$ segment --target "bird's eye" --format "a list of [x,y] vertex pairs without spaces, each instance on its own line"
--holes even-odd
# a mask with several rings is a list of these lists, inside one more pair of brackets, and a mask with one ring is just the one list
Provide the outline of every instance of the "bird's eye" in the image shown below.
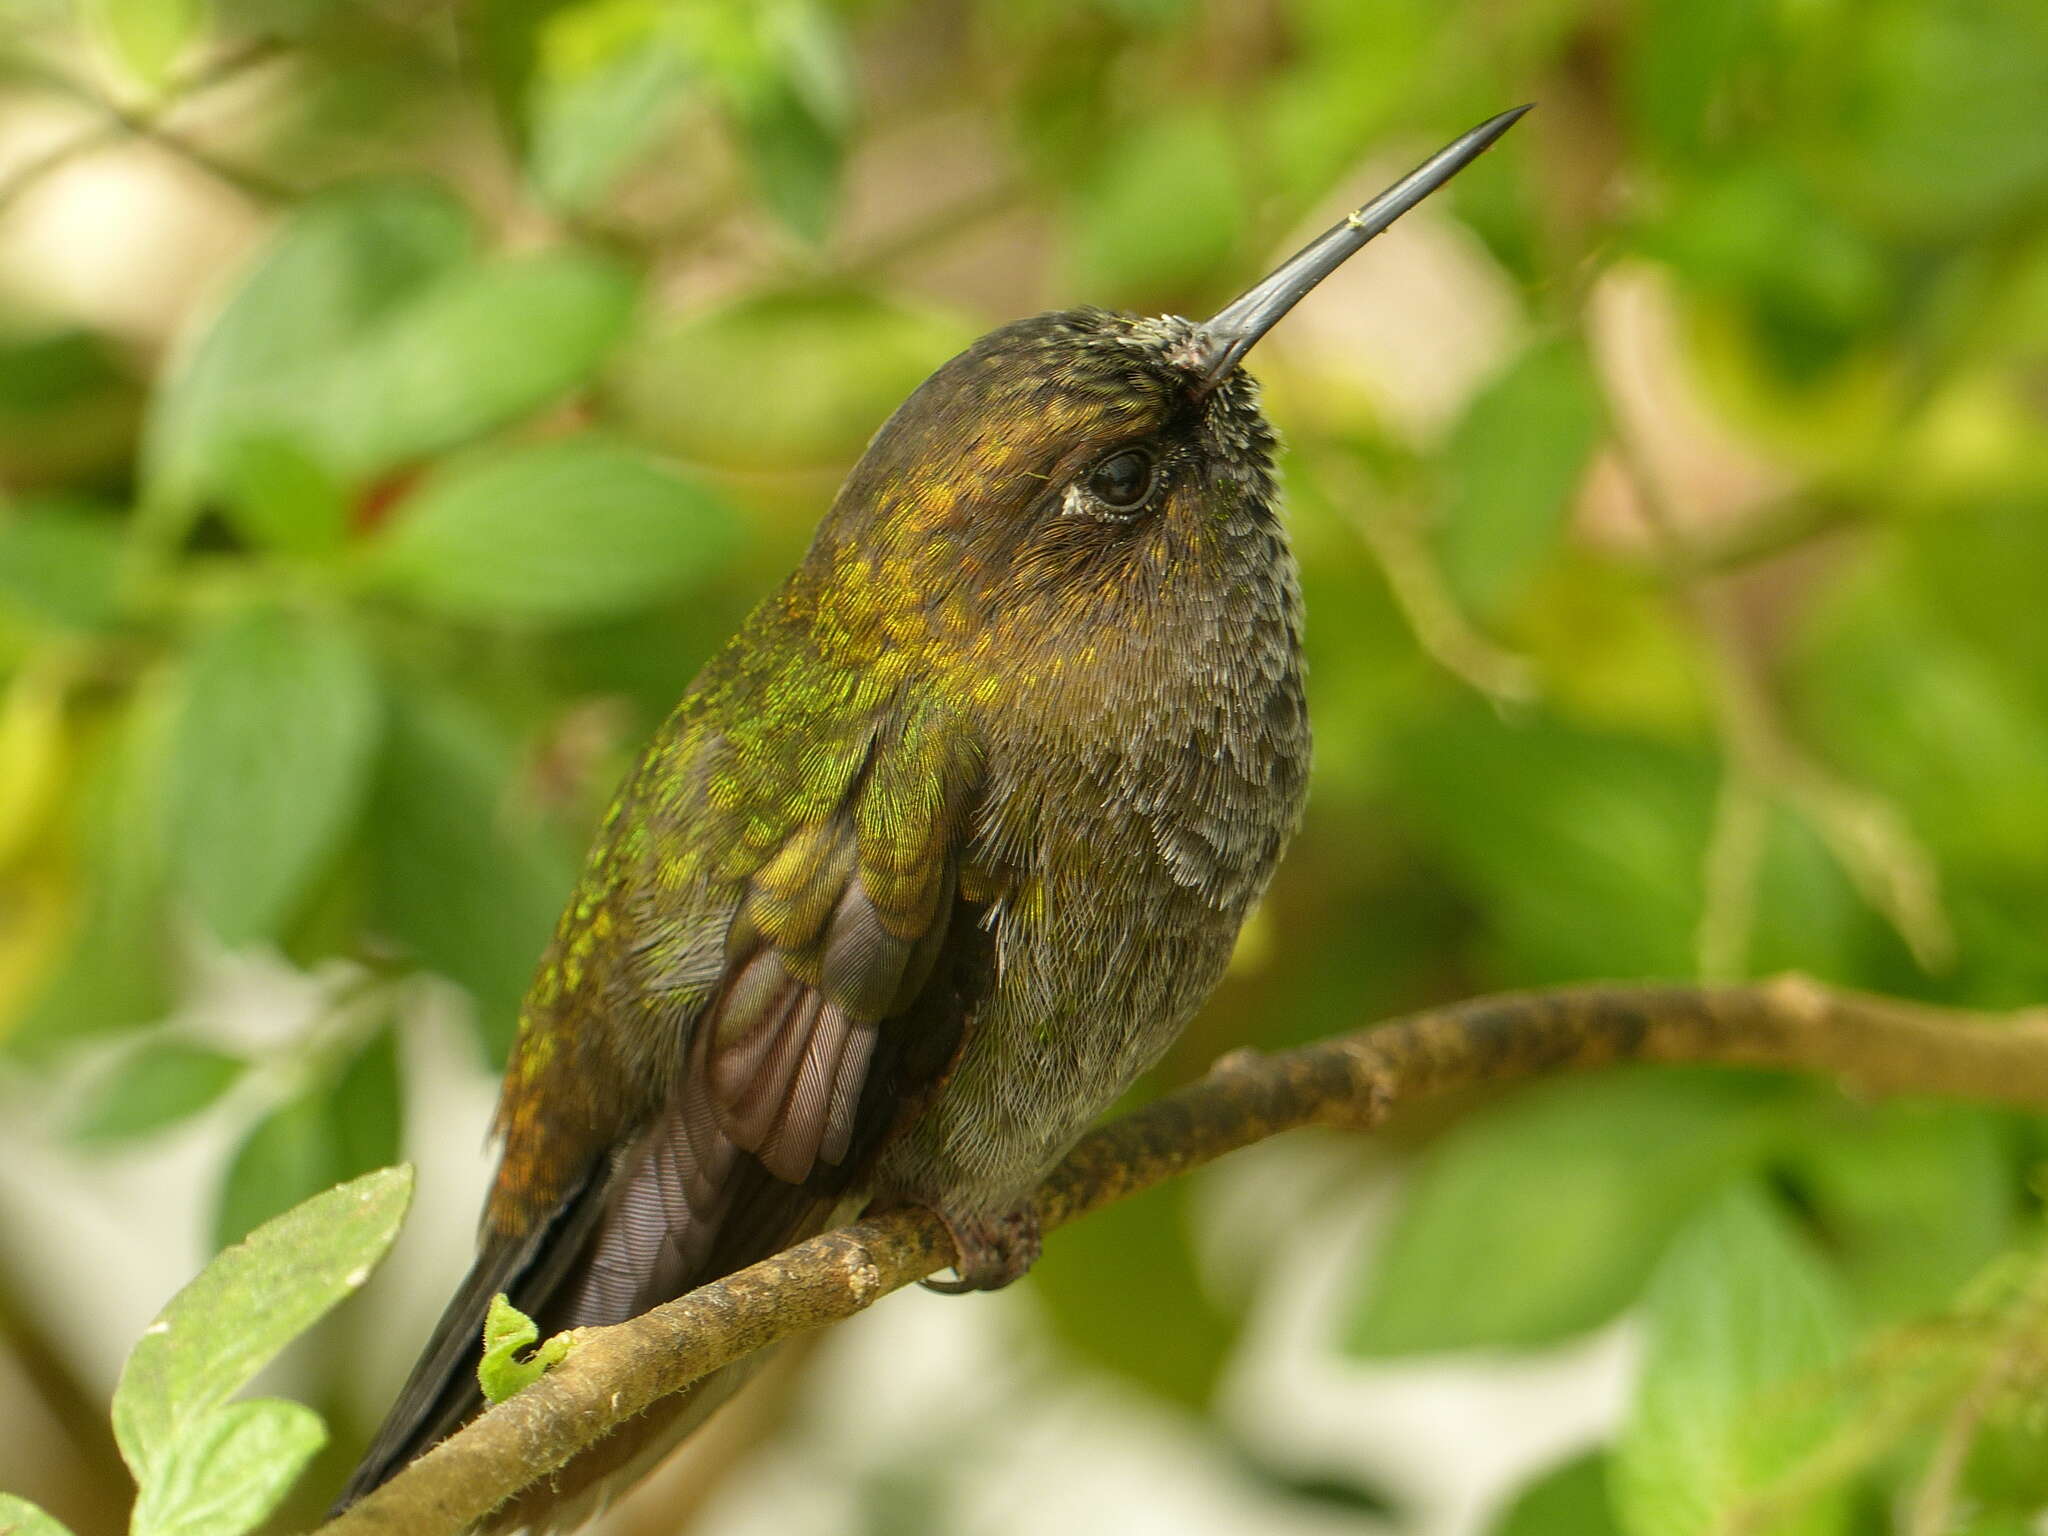
[[1154,468],[1151,454],[1139,449],[1125,449],[1105,459],[1091,471],[1086,482],[1087,492],[1105,507],[1117,511],[1131,511],[1142,505],[1151,491],[1154,479]]

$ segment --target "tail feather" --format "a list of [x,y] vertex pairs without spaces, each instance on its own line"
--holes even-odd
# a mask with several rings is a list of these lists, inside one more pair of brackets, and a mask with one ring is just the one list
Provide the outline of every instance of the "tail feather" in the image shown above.
[[[681,1156],[690,1144],[686,1095],[613,1175],[601,1163],[538,1230],[519,1240],[487,1239],[386,1419],[329,1515],[338,1514],[484,1408],[475,1373],[483,1323],[493,1296],[502,1291],[547,1332],[617,1323],[825,1229],[853,1213],[857,1200],[781,1182],[750,1158],[717,1158],[726,1170],[709,1211],[688,1200]],[[752,1373],[750,1362],[717,1373],[620,1428],[510,1504],[483,1527],[491,1532],[568,1530],[588,1518],[696,1427]]]
[[525,1313],[543,1316],[603,1212],[603,1180],[594,1168],[554,1213],[523,1238],[486,1237],[466,1277],[456,1291],[377,1434],[328,1514],[330,1519],[382,1483],[481,1409],[484,1400],[475,1373],[484,1323],[492,1298],[503,1292]]

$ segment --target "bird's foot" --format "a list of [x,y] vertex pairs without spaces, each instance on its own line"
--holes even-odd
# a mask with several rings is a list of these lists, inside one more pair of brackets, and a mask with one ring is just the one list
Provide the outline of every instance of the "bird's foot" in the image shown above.
[[930,1206],[947,1229],[956,1250],[955,1280],[925,1279],[921,1282],[928,1290],[948,1294],[1001,1289],[1020,1278],[1032,1267],[1042,1251],[1041,1225],[1036,1210],[1028,1205],[1001,1215],[965,1215]]

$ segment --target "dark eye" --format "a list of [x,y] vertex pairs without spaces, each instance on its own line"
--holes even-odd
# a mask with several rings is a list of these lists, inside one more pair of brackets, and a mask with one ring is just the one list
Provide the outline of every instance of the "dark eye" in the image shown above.
[[1154,478],[1153,462],[1150,454],[1140,449],[1125,449],[1106,458],[1090,472],[1086,484],[1089,494],[1106,507],[1120,511],[1132,510],[1141,505],[1151,491]]

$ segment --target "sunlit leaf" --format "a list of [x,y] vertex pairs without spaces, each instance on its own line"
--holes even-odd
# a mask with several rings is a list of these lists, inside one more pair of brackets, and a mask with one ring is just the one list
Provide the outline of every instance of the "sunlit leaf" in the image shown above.
[[80,0],[80,6],[89,25],[121,65],[137,80],[150,87],[161,87],[167,80],[173,64],[198,35],[206,18],[203,0]]
[[0,1493],[0,1532],[8,1536],[73,1536],[67,1527],[27,1500],[11,1494]]
[[113,1397],[113,1424],[122,1455],[141,1483],[153,1482],[212,1414],[296,1337],[364,1282],[396,1234],[412,1194],[412,1171],[402,1167],[380,1170],[315,1197],[253,1232],[247,1240],[222,1252],[168,1303],[129,1355]]
[[492,261],[459,269],[397,308],[335,363],[323,433],[341,463],[365,474],[461,443],[491,427],[520,417],[554,400],[588,376],[625,331],[635,287],[623,268],[590,255],[561,251]]
[[275,1510],[310,1459],[326,1444],[327,1432],[318,1414],[297,1403],[270,1398],[230,1403],[197,1420],[139,1489],[130,1536],[239,1536],[261,1524]]
[[417,183],[369,183],[342,188],[298,207],[244,273],[217,314],[203,314],[182,334],[153,402],[143,450],[142,478],[148,495],[157,504],[181,505],[217,486],[225,456],[243,439],[260,430],[291,430],[315,442],[329,403],[308,381],[318,379],[382,316],[466,259],[473,236],[467,214],[445,194]]
[[[1709,1536],[1744,1503],[1768,1492],[1826,1440],[1839,1419],[1827,1372],[1843,1359],[1846,1337],[1844,1306],[1829,1272],[1753,1186],[1733,1189],[1696,1218],[1668,1248],[1648,1294],[1646,1355],[1631,1417],[1617,1446],[1613,1482],[1615,1505],[1630,1536]],[[1781,1536],[1830,1536],[1844,1529],[1847,1509],[1838,1489],[1824,1488],[1775,1513],[1767,1528]]]

